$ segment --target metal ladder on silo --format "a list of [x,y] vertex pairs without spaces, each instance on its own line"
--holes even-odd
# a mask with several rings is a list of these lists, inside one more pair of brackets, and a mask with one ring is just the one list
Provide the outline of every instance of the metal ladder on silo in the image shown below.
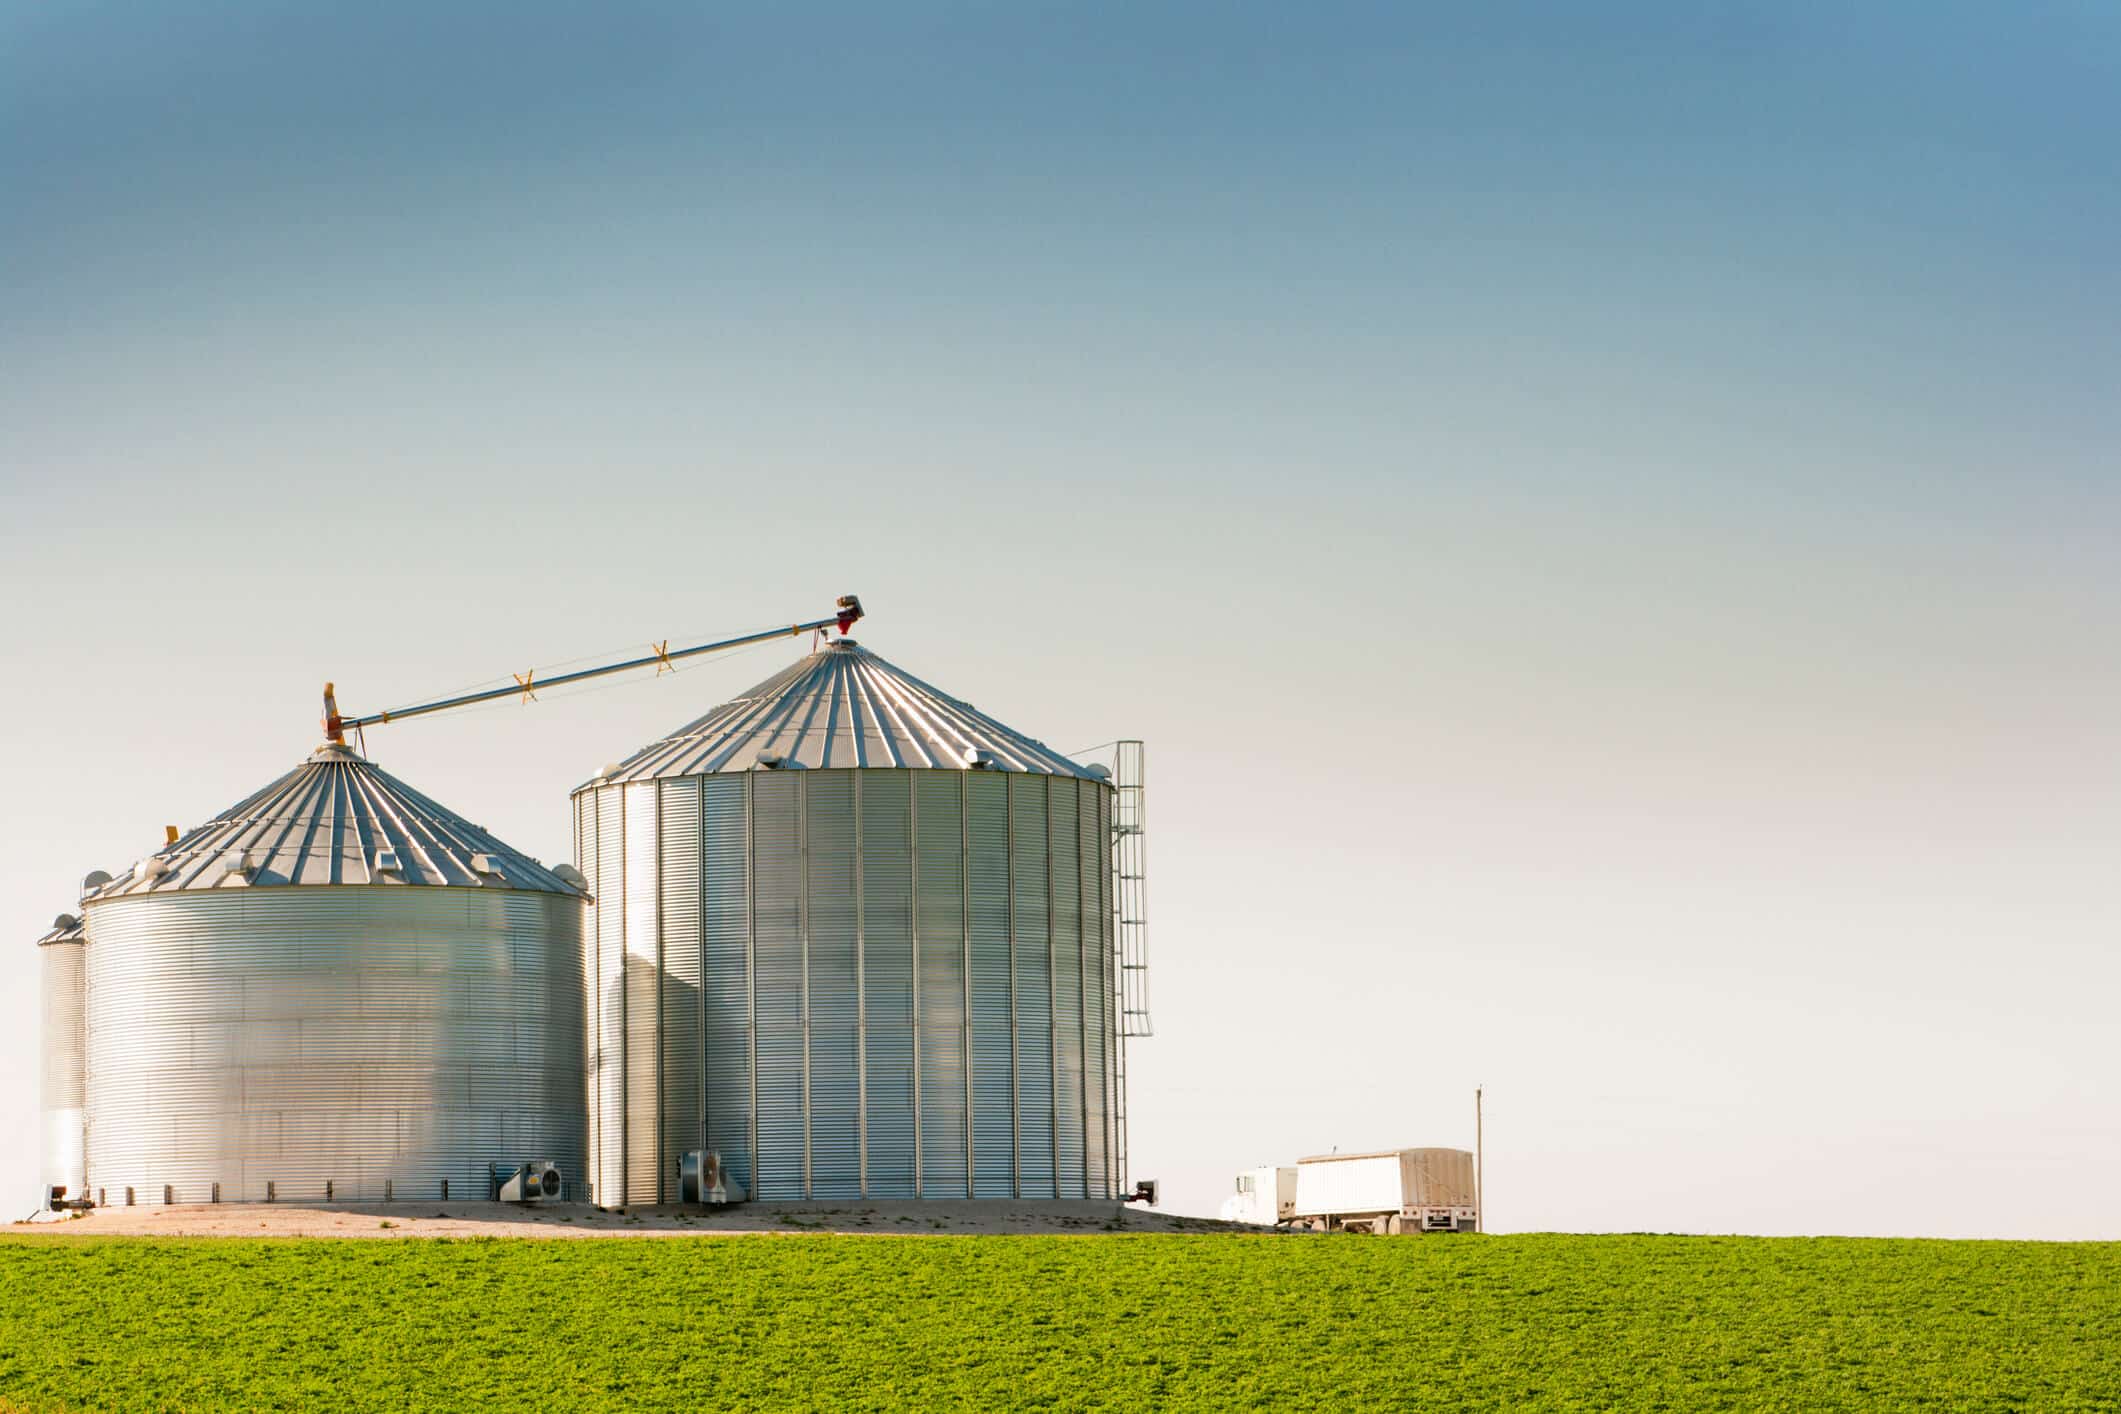
[[1117,1060],[1115,1133],[1118,1147],[1117,1168],[1123,1193],[1130,1180],[1128,1162],[1127,1039],[1153,1035],[1149,1006],[1146,918],[1146,777],[1145,744],[1138,739],[1115,742],[1113,849],[1115,890],[1114,905],[1119,1048]]

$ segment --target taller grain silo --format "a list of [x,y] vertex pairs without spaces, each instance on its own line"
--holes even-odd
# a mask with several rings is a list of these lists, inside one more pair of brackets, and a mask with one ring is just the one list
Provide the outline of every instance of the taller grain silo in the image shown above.
[[101,1202],[486,1199],[491,1166],[549,1158],[575,1179],[584,1165],[581,924],[584,896],[569,868],[547,869],[337,743],[328,743],[290,772],[85,897],[87,1167]]
[[1081,766],[842,638],[611,768],[574,792],[577,856],[594,898],[588,954],[591,1179],[601,1206],[675,1200],[679,1158],[694,1149],[720,1151],[728,1174],[754,1199],[965,1198],[1115,1198],[1123,1185],[1112,915],[1114,790],[1100,769]]
[[41,1054],[40,1069],[44,1202],[81,1200],[86,1190],[84,1091],[84,996],[85,936],[80,918],[62,913],[47,934],[38,940],[40,967]]

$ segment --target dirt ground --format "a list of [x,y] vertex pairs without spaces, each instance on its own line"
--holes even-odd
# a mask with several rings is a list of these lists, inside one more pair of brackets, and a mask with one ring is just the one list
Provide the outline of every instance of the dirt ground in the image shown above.
[[517,1237],[522,1238],[669,1237],[692,1235],[797,1235],[827,1233],[883,1235],[985,1234],[1156,1233],[1242,1230],[1238,1225],[1157,1213],[1106,1202],[968,1201],[802,1203],[749,1203],[722,1209],[636,1208],[610,1213],[579,1204],[519,1206],[486,1202],[353,1205],[241,1204],[111,1207],[60,1221],[11,1223],[6,1230],[12,1234],[270,1237],[427,1238]]

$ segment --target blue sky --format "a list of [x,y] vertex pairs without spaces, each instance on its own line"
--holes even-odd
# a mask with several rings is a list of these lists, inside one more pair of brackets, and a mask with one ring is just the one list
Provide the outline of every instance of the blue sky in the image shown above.
[[[14,795],[0,893],[26,944],[87,868],[117,866],[255,788],[306,750],[321,680],[364,708],[580,655],[806,616],[858,589],[878,651],[1061,748],[1141,734],[1155,759],[1159,1034],[1136,1068],[1138,1170],[1205,1211],[1235,1168],[1323,1148],[1459,1141],[1470,1086],[1490,1085],[1498,1225],[2119,1235],[2108,1196],[2121,1182],[2121,1092],[2101,1009],[2115,987],[2117,604],[2121,20],[2105,5],[1677,5],[949,7],[51,6],[0,4],[0,586],[9,596],[0,738]],[[419,726],[371,743],[383,764],[537,854],[563,856],[568,786],[777,666],[759,653],[660,682]],[[19,988],[0,1068],[32,1073],[28,992]],[[1940,1174],[1978,1175],[2031,1197],[2006,1219]]]

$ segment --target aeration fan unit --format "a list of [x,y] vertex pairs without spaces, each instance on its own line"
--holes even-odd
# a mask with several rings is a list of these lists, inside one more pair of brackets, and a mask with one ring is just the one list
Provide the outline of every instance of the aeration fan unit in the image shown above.
[[565,1188],[564,1178],[558,1165],[548,1160],[534,1160],[511,1169],[497,1165],[495,1171],[497,1201],[527,1205],[560,1200]]

